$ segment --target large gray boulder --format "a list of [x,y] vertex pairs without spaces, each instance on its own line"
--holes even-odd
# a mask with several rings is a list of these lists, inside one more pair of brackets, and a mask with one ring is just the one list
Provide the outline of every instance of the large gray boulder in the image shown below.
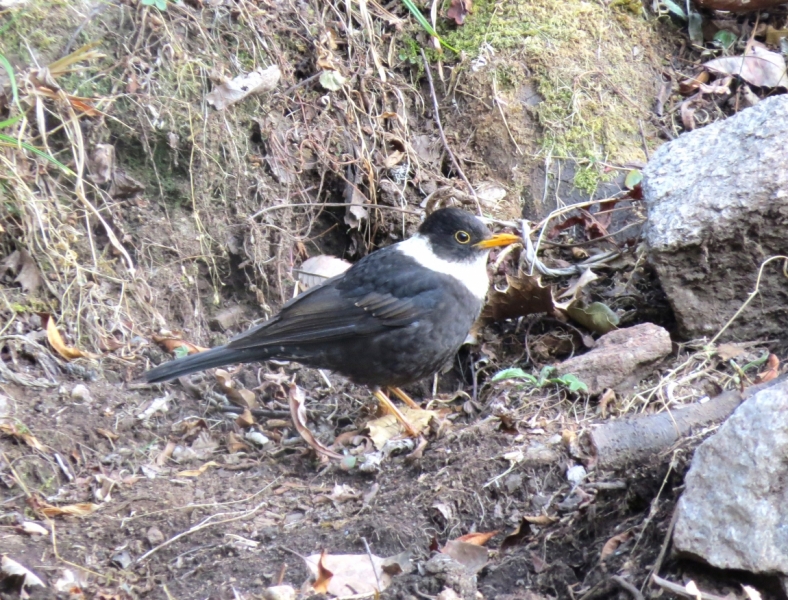
[[[680,335],[686,339],[715,335],[754,290],[760,264],[771,255],[788,254],[788,96],[782,95],[767,99],[725,120],[685,134],[660,148],[644,170],[643,190],[648,209],[648,219],[644,231],[650,257],[677,318]],[[783,263],[775,261],[765,268],[759,295],[727,330],[725,340],[785,339],[788,328],[788,279],[781,272]]]
[[685,480],[686,487],[677,507],[678,512],[673,541],[677,551],[697,557],[718,568],[746,570],[755,573],[788,576],[788,380],[753,395],[744,402],[718,430],[697,449]]

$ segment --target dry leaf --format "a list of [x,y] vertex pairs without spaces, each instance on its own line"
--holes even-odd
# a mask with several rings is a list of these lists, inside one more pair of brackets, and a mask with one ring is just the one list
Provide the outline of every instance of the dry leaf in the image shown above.
[[406,156],[404,152],[396,150],[386,156],[383,162],[383,166],[389,170],[402,162]]
[[181,471],[176,474],[177,477],[198,477],[207,471],[211,467],[219,467],[220,465],[214,461],[211,461],[204,464],[197,469],[191,470],[187,470]]
[[616,552],[620,545],[630,540],[633,534],[630,530],[616,535],[607,540],[603,546],[600,555],[600,562],[604,561]]
[[17,423],[10,423],[0,422],[0,433],[10,436],[22,441],[31,447],[42,452],[45,451],[43,446],[33,435],[28,432],[27,428]]
[[702,65],[708,70],[726,75],[739,76],[747,82],[755,86],[771,88],[777,87],[788,88],[788,75],[786,75],[786,63],[781,54],[769,51],[759,43],[752,44],[748,53],[742,56],[717,58]]
[[91,514],[97,510],[99,506],[92,503],[80,503],[58,507],[43,502],[39,502],[38,511],[47,517],[64,516],[72,516],[83,517]]
[[483,206],[492,209],[496,207],[498,203],[506,197],[508,191],[503,186],[493,181],[483,181],[477,185],[476,190],[477,197]]
[[249,445],[239,436],[231,431],[228,435],[228,439],[227,443],[228,451],[233,454],[240,452],[248,452],[250,449]]
[[[367,423],[367,427],[369,430],[369,436],[379,451],[386,442],[395,437],[405,433],[403,426],[394,415],[388,414]],[[430,422],[437,414],[435,411],[416,409],[405,406],[399,409],[405,418],[413,427],[416,432],[420,433],[428,427]]]
[[320,284],[337,275],[344,273],[352,265],[349,262],[337,257],[326,255],[318,255],[305,260],[297,271],[298,279],[305,290]]
[[244,408],[243,413],[236,418],[236,423],[239,427],[244,428],[249,428],[255,424],[255,420],[249,408]]
[[508,286],[506,291],[492,290],[489,296],[488,302],[481,316],[482,320],[489,322],[510,319],[537,313],[551,313],[554,308],[554,304],[550,287],[542,287],[539,278],[521,272],[517,275],[513,276],[506,275]]
[[449,555],[456,561],[463,565],[469,573],[475,574],[482,570],[488,561],[488,551],[485,547],[471,543],[453,540],[446,543],[445,547],[442,549],[442,553]]
[[82,351],[74,347],[67,346],[64,341],[56,325],[53,317],[46,313],[39,313],[39,315],[46,323],[47,338],[50,344],[57,352],[62,357],[69,361],[78,358],[83,358],[96,359],[100,356],[88,352]]
[[743,354],[747,350],[743,345],[734,343],[723,343],[718,346],[717,350],[717,354],[723,361],[727,361]]
[[451,4],[446,14],[447,18],[454,20],[457,25],[463,25],[466,16],[472,9],[472,0],[451,0]]
[[525,515],[527,516],[523,516],[523,521],[533,525],[542,526],[546,526],[558,522],[559,518],[546,515],[541,515],[531,516]]
[[164,413],[168,411],[168,407],[167,402],[171,399],[171,395],[169,393],[164,396],[153,400],[144,411],[137,415],[137,419],[144,421],[148,419],[157,412],[161,412]]
[[91,178],[96,185],[104,185],[112,180],[115,162],[115,156],[114,147],[110,144],[96,144],[94,151],[88,162],[88,166]]
[[[336,596],[353,596],[365,594],[373,594],[384,590],[391,584],[391,576],[384,571],[383,566],[385,560],[374,555],[329,555],[325,552],[309,556],[305,558],[306,565],[316,581],[311,586],[319,593],[327,593]],[[380,590],[376,583],[380,580]]]
[[20,577],[22,580],[21,588],[36,586],[46,587],[46,584],[36,575],[31,571],[16,561],[4,554],[0,560],[0,572],[4,575],[3,579],[10,577]]
[[766,383],[775,379],[779,376],[779,372],[780,362],[778,357],[773,354],[769,354],[766,365],[767,368],[756,377],[754,384]]
[[504,552],[510,548],[518,546],[524,542],[531,533],[531,526],[527,518],[523,518],[517,528],[504,539],[500,547],[500,552]]
[[15,251],[0,263],[0,269],[9,273],[15,276],[14,282],[19,284],[24,293],[35,293],[44,281],[34,260],[27,250],[22,249]]
[[281,72],[278,66],[273,65],[265,69],[259,68],[245,75],[241,75],[214,88],[206,97],[207,102],[213,105],[217,110],[221,110],[243,99],[249,95],[263,93],[275,89],[281,76]]
[[96,428],[96,432],[109,440],[112,441],[119,439],[119,435],[109,430],[102,428]]
[[19,526],[19,530],[28,535],[35,536],[43,536],[49,534],[48,530],[42,526],[36,523],[29,521],[25,521]]
[[306,409],[304,405],[305,397],[303,392],[296,384],[289,384],[288,397],[292,421],[298,432],[307,443],[311,447],[320,454],[337,459],[342,459],[343,456],[332,451],[317,440],[307,426],[307,418]]
[[245,409],[254,409],[258,407],[255,394],[252,390],[236,388],[233,380],[229,372],[223,369],[215,369],[215,376],[221,390],[232,403]]
[[163,451],[156,457],[155,462],[156,466],[164,466],[171,457],[173,452],[177,445],[175,441],[169,440]]
[[179,354],[178,349],[183,348],[186,354],[192,354],[207,351],[209,348],[200,347],[184,340],[165,335],[153,335],[152,339],[168,352],[176,356]]
[[454,541],[457,541],[481,546],[485,544],[493,537],[499,533],[497,530],[490,532],[479,532],[471,533],[461,536]]

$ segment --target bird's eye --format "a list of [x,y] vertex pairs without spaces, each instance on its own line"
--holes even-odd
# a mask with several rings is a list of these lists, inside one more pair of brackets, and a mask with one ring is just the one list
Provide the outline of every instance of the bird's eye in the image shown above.
[[471,236],[465,231],[460,231],[456,232],[455,237],[456,241],[462,244],[466,244],[470,242]]

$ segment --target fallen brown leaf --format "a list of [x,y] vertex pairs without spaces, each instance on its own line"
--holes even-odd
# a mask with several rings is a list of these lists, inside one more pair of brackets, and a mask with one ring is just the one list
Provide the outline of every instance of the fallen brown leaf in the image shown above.
[[632,538],[633,534],[630,530],[616,535],[605,542],[600,553],[600,562],[604,561],[612,555],[613,555],[620,545],[626,542]]
[[102,428],[97,428],[95,432],[111,441],[115,441],[115,440],[119,439],[119,435],[109,430]]
[[[369,436],[378,450],[382,448],[388,440],[405,433],[404,427],[394,415],[387,414],[366,423],[369,431]],[[420,433],[429,427],[430,421],[438,415],[435,411],[411,408],[403,405],[400,411],[413,427],[417,433]]]
[[502,291],[494,289],[490,292],[487,304],[481,315],[481,319],[486,322],[500,321],[538,313],[552,313],[554,306],[551,288],[541,286],[539,277],[530,276],[525,273],[521,272],[514,276],[506,276],[508,285],[506,290]]
[[0,433],[10,436],[22,441],[29,446],[35,449],[43,452],[45,450],[42,444],[23,426],[16,423],[0,423]]
[[216,369],[215,376],[220,388],[230,401],[239,406],[245,409],[252,409],[257,408],[257,403],[255,393],[250,390],[237,388],[229,372],[223,369]]
[[466,16],[472,9],[472,0],[452,0],[449,8],[446,14],[447,18],[454,20],[457,25],[463,25]]
[[47,313],[39,313],[39,316],[44,320],[47,334],[47,338],[51,346],[59,355],[67,360],[82,358],[96,359],[100,356],[84,351],[82,351],[74,347],[67,346],[64,341],[56,325],[55,320],[52,316]]
[[462,542],[481,546],[485,544],[493,537],[499,533],[498,530],[490,532],[478,532],[466,534],[454,540]]
[[317,593],[324,594],[328,593],[328,587],[333,576],[333,573],[324,566],[324,561],[327,551],[323,550],[319,557],[316,567],[317,571],[315,582],[312,585],[314,589]]
[[236,419],[236,423],[239,427],[244,428],[249,428],[255,424],[255,420],[249,408],[244,408],[243,413],[239,415]]
[[341,460],[344,456],[332,451],[317,440],[307,426],[307,418],[306,409],[304,405],[305,396],[302,390],[296,384],[289,384],[288,397],[292,421],[298,432],[307,443],[311,447],[317,452],[322,455]]
[[322,553],[309,556],[305,558],[306,565],[315,580],[312,586],[316,592],[338,596],[355,596],[363,594],[373,594],[384,590],[391,584],[391,576],[383,570],[385,560],[374,555],[363,554],[359,555],[330,555],[324,551]]
[[779,372],[780,362],[778,357],[773,354],[769,354],[766,365],[768,367],[756,377],[754,384],[766,383],[775,379],[779,376]]
[[221,466],[214,461],[210,461],[200,466],[198,469],[190,470],[186,470],[178,472],[176,476],[179,477],[198,477],[207,471],[211,467],[216,467]]
[[474,574],[479,572],[488,563],[488,552],[487,548],[476,544],[453,540],[446,543],[441,552],[450,556],[465,567],[467,571]]
[[509,549],[518,546],[524,542],[531,533],[531,527],[528,518],[523,518],[517,528],[504,539],[500,547],[500,552],[504,552]]
[[218,110],[222,110],[228,106],[240,101],[249,95],[258,94],[275,89],[281,77],[281,72],[278,66],[273,65],[265,69],[258,68],[247,74],[238,76],[215,87],[206,97],[206,101]]
[[722,57],[709,61],[703,65],[706,69],[718,73],[740,77],[752,85],[770,88],[779,87],[788,89],[788,78],[785,61],[781,54],[767,50],[764,46],[756,42],[751,45],[746,55]]
[[33,258],[27,250],[21,249],[13,252],[0,263],[0,269],[1,269],[15,276],[14,282],[19,284],[25,293],[35,293],[43,282],[40,272]]
[[153,341],[159,344],[166,351],[176,356],[178,348],[184,348],[187,354],[192,354],[206,351],[210,348],[201,347],[181,339],[175,338],[171,336],[154,334],[152,337]]

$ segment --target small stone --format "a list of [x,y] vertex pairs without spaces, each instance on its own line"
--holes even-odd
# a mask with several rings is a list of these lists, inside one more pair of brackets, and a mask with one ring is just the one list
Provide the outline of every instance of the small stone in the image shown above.
[[587,475],[586,469],[581,465],[575,465],[568,469],[566,474],[568,482],[574,486],[578,485],[584,481]]
[[72,399],[78,402],[90,403],[92,400],[89,389],[84,384],[78,384],[72,389],[70,394]]
[[220,311],[210,319],[209,324],[215,330],[227,331],[240,323],[244,317],[244,310],[241,305],[231,306]]
[[160,544],[164,541],[164,536],[162,532],[155,526],[151,526],[146,532],[146,536],[151,546],[154,547]]
[[513,473],[506,478],[504,484],[507,490],[510,494],[514,492],[521,487],[523,479],[523,475],[518,473]]
[[111,561],[124,570],[130,566],[132,562],[132,558],[127,550],[123,550],[111,556]]
[[263,433],[256,431],[248,431],[244,436],[245,439],[251,442],[256,445],[261,447],[270,442],[269,438],[266,437]]
[[296,593],[293,587],[286,585],[281,585],[277,586],[272,586],[263,591],[263,598],[266,600],[294,600],[296,596]]

